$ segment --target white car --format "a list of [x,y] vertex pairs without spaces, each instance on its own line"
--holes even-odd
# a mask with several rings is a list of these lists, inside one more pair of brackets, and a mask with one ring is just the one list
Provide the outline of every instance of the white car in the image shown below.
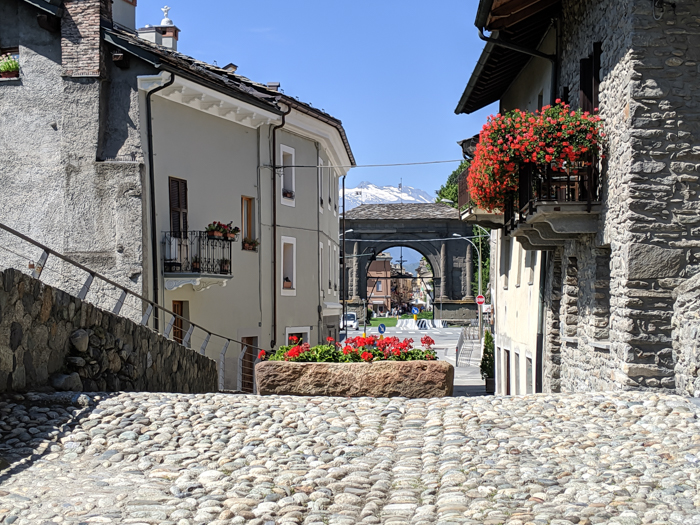
[[355,313],[346,313],[340,323],[340,328],[342,329],[359,330],[359,323],[357,317]]

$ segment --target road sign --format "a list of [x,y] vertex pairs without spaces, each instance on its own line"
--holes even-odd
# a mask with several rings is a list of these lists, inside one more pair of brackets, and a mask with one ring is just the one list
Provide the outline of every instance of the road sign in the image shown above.
[[379,323],[378,330],[380,334],[384,334],[386,330],[386,326],[384,324],[380,324]]
[[412,310],[412,314],[414,315],[418,315],[419,313],[420,312],[418,307],[413,307]]
[[476,298],[476,302],[478,305],[482,305],[485,304],[485,297],[482,295],[478,295]]

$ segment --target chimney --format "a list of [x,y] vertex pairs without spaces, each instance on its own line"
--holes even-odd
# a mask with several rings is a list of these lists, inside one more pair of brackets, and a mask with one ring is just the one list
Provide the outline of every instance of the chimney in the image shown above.
[[143,39],[168,48],[176,52],[180,30],[174,24],[168,15],[171,8],[166,5],[163,9],[164,17],[160,25],[154,26],[147,25],[147,26],[138,30],[139,37]]
[[104,71],[104,65],[102,43],[100,36],[101,26],[101,19],[111,23],[112,16],[111,7],[111,0],[65,0],[64,5],[67,15],[63,19],[61,25],[61,47],[62,75],[68,77],[100,77]]
[[268,82],[267,85],[268,89],[272,90],[273,91],[279,91],[280,87],[281,84],[278,82]]
[[136,10],[137,0],[113,0],[112,9],[113,22],[130,30],[136,30]]
[[227,64],[229,65],[224,66],[223,70],[224,69],[231,73],[235,73],[237,71],[238,67],[238,66],[232,63]]

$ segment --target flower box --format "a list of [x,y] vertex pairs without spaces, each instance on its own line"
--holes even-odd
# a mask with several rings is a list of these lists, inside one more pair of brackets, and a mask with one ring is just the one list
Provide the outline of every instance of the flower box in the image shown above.
[[211,239],[222,239],[224,235],[223,232],[219,231],[207,231],[207,237]]
[[268,361],[259,362],[255,368],[255,376],[257,391],[260,395],[283,395],[349,397],[392,397],[427,398],[451,396],[453,392],[454,370],[453,366],[443,361],[417,361],[385,361],[346,363]]
[[5,72],[0,72],[0,78],[4,78],[8,79],[13,78],[19,78],[20,74],[19,75],[19,71],[9,71]]

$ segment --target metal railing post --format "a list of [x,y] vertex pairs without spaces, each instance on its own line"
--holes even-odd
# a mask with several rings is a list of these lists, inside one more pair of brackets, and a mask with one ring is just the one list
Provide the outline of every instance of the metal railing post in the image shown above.
[[199,351],[201,355],[205,355],[206,348],[210,339],[211,335],[212,334],[208,333],[207,334],[200,348],[200,351]]
[[41,256],[32,273],[32,278],[39,279],[45,265],[49,256],[49,252],[46,250],[44,250]]
[[141,323],[142,325],[146,326],[148,322],[153,311],[153,305],[149,304],[142,318]]
[[226,340],[219,357],[219,372],[218,376],[219,384],[219,389],[220,391],[224,389],[225,367],[225,358],[229,345],[230,341]]
[[116,304],[113,310],[114,315],[119,315],[124,303],[126,299],[127,294],[126,290],[122,290],[122,292],[119,299]]
[[194,325],[190,324],[190,325],[183,339],[182,344],[184,346],[189,348],[190,339],[193,331],[194,329]]
[[163,334],[164,338],[169,338],[171,330],[172,330],[176,317],[176,316],[177,315],[173,314]]
[[90,288],[94,278],[94,274],[89,274],[88,277],[85,282],[78,295],[78,299],[83,300],[85,300]]

